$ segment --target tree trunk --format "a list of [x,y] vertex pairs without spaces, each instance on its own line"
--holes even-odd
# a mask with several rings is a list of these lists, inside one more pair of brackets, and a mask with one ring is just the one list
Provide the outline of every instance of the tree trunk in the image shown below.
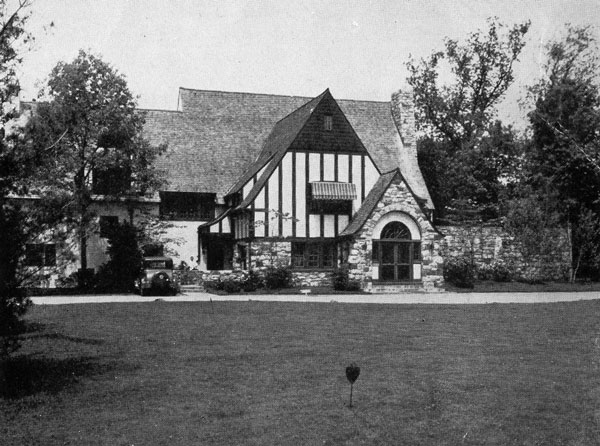
[[87,274],[88,265],[87,260],[87,237],[85,229],[85,225],[82,223],[79,228],[80,232],[79,249],[80,247],[80,271],[78,283],[79,287],[83,288],[87,286],[88,279]]
[[0,395],[2,395],[6,393],[8,389],[7,375],[8,357],[2,357],[2,355],[0,352]]

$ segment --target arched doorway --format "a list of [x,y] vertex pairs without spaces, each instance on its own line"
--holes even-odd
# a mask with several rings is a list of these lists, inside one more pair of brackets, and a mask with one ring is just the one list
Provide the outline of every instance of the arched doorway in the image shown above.
[[391,221],[384,226],[379,235],[379,238],[373,240],[373,263],[378,265],[378,280],[389,282],[401,282],[421,279],[421,247],[420,240],[415,240],[413,235],[407,225],[400,221]]

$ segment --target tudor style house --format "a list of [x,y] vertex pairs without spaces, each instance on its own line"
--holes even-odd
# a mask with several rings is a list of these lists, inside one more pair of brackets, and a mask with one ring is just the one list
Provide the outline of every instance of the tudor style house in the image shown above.
[[[290,267],[296,284],[302,286],[330,284],[335,269],[347,267],[350,278],[359,281],[363,289],[380,292],[422,289],[433,292],[443,286],[442,263],[440,252],[441,235],[431,223],[433,205],[417,163],[413,99],[410,91],[395,93],[390,102],[335,100],[328,89],[315,98],[182,89],[177,111],[143,110],[146,116],[145,135],[152,144],[168,144],[168,151],[156,161],[166,175],[167,186],[152,197],[139,197],[133,202],[108,201],[100,195],[94,197],[99,231],[88,238],[87,265],[96,269],[106,261],[107,240],[102,228],[119,220],[134,220],[143,214],[153,214],[170,223],[165,239],[167,251],[175,253],[175,263],[197,261],[200,270],[213,272],[258,269],[273,265]],[[51,241],[31,248],[51,249],[51,256],[29,256],[30,265],[42,267],[54,280],[78,269],[77,249],[70,254],[77,260],[63,272],[52,269],[59,254]]]
[[162,218],[173,222],[174,228],[169,235],[184,241],[176,248],[182,261],[197,256],[200,270],[258,269],[271,265],[290,265],[297,285],[317,285],[331,282],[332,272],[339,267],[347,267],[351,278],[359,281],[364,290],[391,291],[420,288],[432,291],[442,286],[442,259],[439,254],[440,235],[431,222],[433,205],[417,163],[412,94],[407,92],[394,93],[391,103],[370,101],[336,100],[328,90],[314,98],[180,89],[178,111],[147,110],[145,132],[153,144],[168,143],[168,153],[159,160],[160,168],[167,172],[168,186],[159,195],[158,211]]

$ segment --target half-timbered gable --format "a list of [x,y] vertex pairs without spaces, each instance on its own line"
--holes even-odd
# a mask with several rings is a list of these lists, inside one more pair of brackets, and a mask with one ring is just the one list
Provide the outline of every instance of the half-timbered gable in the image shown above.
[[328,90],[278,122],[267,139],[257,160],[234,186],[228,196],[230,203],[236,207],[233,216],[234,238],[239,239],[254,237],[335,238],[348,224],[352,215],[360,206],[366,195],[379,176],[379,172],[368,152]]

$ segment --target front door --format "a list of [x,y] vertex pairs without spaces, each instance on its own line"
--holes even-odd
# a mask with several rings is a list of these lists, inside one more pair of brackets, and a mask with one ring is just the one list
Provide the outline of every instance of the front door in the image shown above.
[[412,253],[411,255],[412,244],[404,242],[379,241],[380,257],[379,279],[385,281],[404,281],[411,280],[411,265]]

